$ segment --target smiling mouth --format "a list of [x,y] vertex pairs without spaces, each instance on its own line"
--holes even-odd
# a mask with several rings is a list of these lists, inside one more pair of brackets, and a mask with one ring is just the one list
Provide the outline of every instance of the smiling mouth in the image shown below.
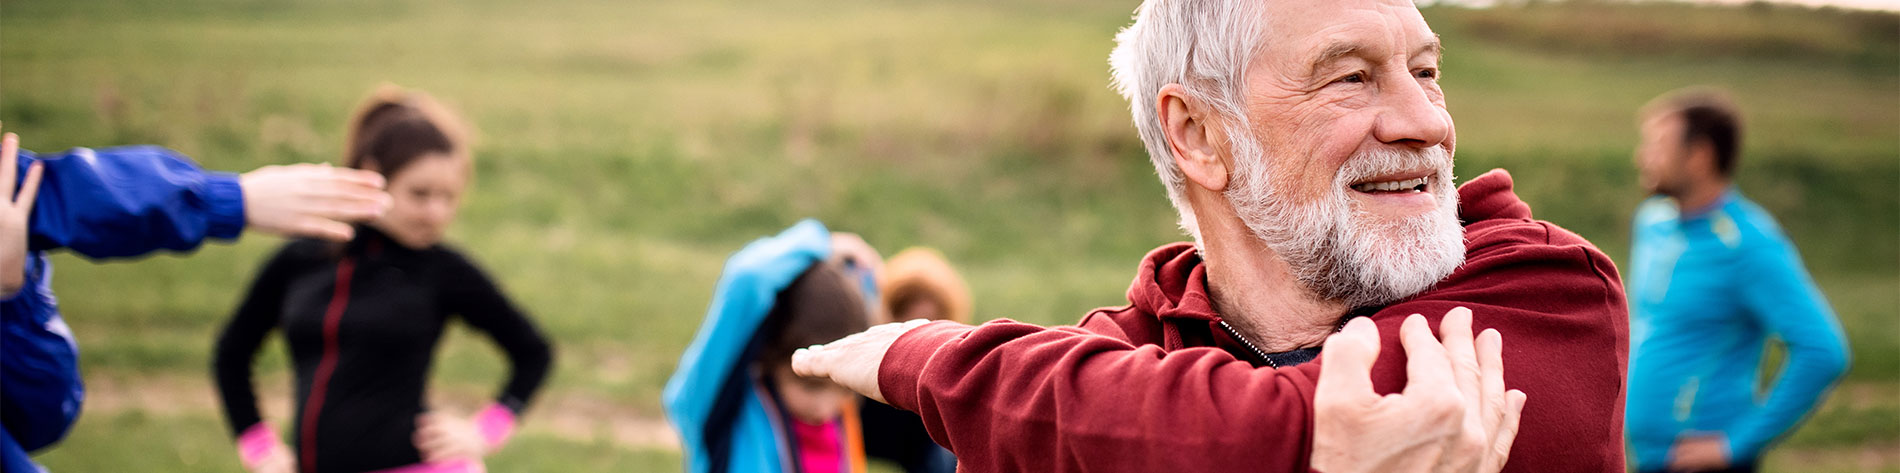
[[1349,186],[1354,190],[1365,193],[1422,193],[1429,190],[1430,175],[1426,175],[1409,179],[1365,182]]

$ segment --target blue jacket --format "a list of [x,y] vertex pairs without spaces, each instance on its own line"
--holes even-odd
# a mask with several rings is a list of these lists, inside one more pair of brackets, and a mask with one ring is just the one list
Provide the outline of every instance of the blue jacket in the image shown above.
[[160,147],[138,146],[96,150],[77,148],[56,154],[38,155],[22,150],[17,176],[24,176],[30,163],[43,162],[45,166],[39,192],[29,223],[29,243],[23,287],[0,302],[0,465],[8,472],[37,470],[25,455],[61,440],[77,417],[85,394],[77,366],[77,346],[67,325],[61,319],[51,285],[52,268],[45,253],[62,247],[93,259],[132,257],[163,249],[188,252],[207,239],[237,238],[245,224],[242,194],[236,175],[204,171],[186,157]]
[[664,390],[663,400],[668,416],[681,435],[688,471],[695,473],[752,472],[776,473],[797,471],[788,448],[779,435],[783,418],[752,371],[751,351],[758,341],[754,338],[779,294],[814,263],[830,256],[830,232],[816,220],[805,220],[773,237],[756,240],[727,260],[706,318]]
[[[1683,214],[1673,201],[1657,197],[1642,204],[1635,217],[1628,293],[1632,311],[1632,343],[1625,425],[1640,471],[1665,469],[1670,448],[1680,436],[1719,433],[1726,437],[1732,463],[1753,463],[1774,440],[1788,432],[1815,407],[1848,365],[1848,350],[1838,321],[1804,268],[1798,254],[1770,215],[1732,190],[1710,208]],[[1763,399],[1755,395],[1764,343],[1772,336],[1786,346],[1787,356],[1771,391]]]

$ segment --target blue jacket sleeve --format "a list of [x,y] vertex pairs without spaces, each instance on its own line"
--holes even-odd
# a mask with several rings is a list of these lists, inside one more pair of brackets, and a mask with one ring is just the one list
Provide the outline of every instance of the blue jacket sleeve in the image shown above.
[[31,461],[29,455],[12,437],[10,433],[3,428],[0,428],[0,472],[7,472],[40,473],[46,471]]
[[1750,316],[1785,344],[1787,355],[1769,396],[1728,433],[1730,451],[1733,458],[1756,458],[1771,441],[1789,431],[1819,404],[1825,394],[1848,366],[1848,351],[1842,330],[1832,311],[1802,265],[1799,256],[1785,240],[1774,239],[1774,247],[1748,253],[1747,270],[1740,293]]
[[188,252],[208,238],[229,239],[237,237],[245,224],[242,192],[236,175],[205,171],[187,157],[157,146],[134,146],[100,149],[76,148],[56,154],[38,155],[22,150],[18,177],[34,162],[44,163],[45,169],[30,225],[29,251],[67,248],[91,258],[131,257],[162,249]]

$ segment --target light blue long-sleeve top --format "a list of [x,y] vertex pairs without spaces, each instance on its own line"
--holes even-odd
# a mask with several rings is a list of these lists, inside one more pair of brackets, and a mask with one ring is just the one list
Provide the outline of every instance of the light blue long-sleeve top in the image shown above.
[[[1639,469],[1646,471],[1665,468],[1671,446],[1683,434],[1722,434],[1727,440],[1731,463],[1752,463],[1777,438],[1790,431],[1815,407],[1848,366],[1848,350],[1839,322],[1802,264],[1801,259],[1772,216],[1731,188],[1717,202],[1698,210],[1682,212],[1671,198],[1650,198],[1636,211],[1628,287],[1632,319],[1630,376],[1626,410],[1626,428]],[[1763,395],[1758,392],[1762,353],[1771,337],[1784,345],[1787,355],[1772,388]]]

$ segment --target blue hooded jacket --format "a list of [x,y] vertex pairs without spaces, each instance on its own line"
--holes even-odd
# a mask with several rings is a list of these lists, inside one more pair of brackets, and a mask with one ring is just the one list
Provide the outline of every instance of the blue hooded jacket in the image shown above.
[[695,473],[750,472],[777,473],[796,471],[788,446],[780,437],[782,417],[751,371],[757,332],[781,292],[814,263],[825,260],[831,253],[830,232],[816,220],[805,220],[773,237],[757,239],[727,260],[706,318],[664,390],[663,400],[668,417],[681,434],[688,471]]
[[60,317],[51,284],[52,269],[45,253],[62,247],[93,259],[132,257],[163,249],[188,252],[207,239],[237,238],[245,224],[242,192],[236,174],[206,172],[186,157],[158,146],[136,146],[95,150],[79,147],[58,154],[38,155],[21,150],[16,179],[23,178],[32,162],[45,163],[36,203],[29,219],[29,238],[24,283],[18,292],[0,299],[0,470],[11,472],[39,471],[27,455],[63,439],[78,415],[84,394],[77,363],[77,346],[68,327]]

